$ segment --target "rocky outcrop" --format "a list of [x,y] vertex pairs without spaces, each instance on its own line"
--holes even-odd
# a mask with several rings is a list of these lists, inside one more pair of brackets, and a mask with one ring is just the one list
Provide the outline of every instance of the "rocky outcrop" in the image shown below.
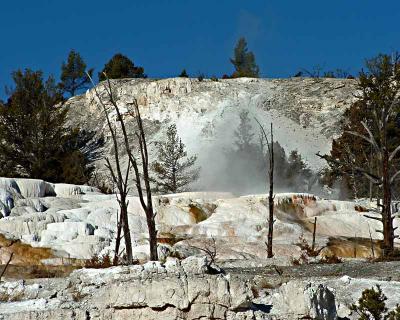
[[83,269],[75,271],[67,278],[0,282],[0,320],[45,319],[79,319],[88,320],[135,319],[139,320],[168,319],[173,320],[192,319],[223,319],[238,320],[285,319],[289,320],[306,319],[328,320],[341,319],[357,319],[357,315],[351,312],[349,307],[357,301],[364,289],[379,285],[388,298],[386,304],[389,309],[394,308],[400,297],[400,282],[387,280],[365,279],[357,279],[346,276],[342,277],[292,279],[238,271],[232,273],[212,275],[207,273],[206,259],[193,257],[180,261],[169,257],[164,264],[157,262],[149,262],[143,265],[113,267],[108,269]]
[[154,262],[148,262],[142,266],[118,267],[107,269],[85,269],[73,272],[67,279],[50,279],[43,281],[24,282],[22,281],[0,283],[0,320],[33,319],[143,319],[233,319],[295,319],[302,315],[315,315],[317,319],[335,319],[335,298],[326,286],[309,284],[305,287],[287,286],[277,294],[271,293],[275,297],[272,305],[264,298],[256,298],[252,280],[244,277],[228,275],[210,275],[206,273],[206,259],[192,257],[180,262],[175,259],[169,259],[164,265]]

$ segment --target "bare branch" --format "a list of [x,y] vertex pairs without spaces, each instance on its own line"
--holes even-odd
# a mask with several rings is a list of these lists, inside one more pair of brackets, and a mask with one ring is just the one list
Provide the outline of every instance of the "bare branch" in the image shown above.
[[382,219],[382,218],[372,216],[366,215],[363,216],[370,219],[376,220],[380,222],[384,221]]
[[11,253],[8,260],[5,265],[0,275],[0,282],[1,280],[1,279],[4,275],[13,257],[14,253],[15,252],[11,252]]
[[396,172],[390,179],[390,184],[394,184],[392,183],[396,180],[400,173],[400,170]]
[[[375,184],[378,185],[382,184],[381,178],[371,173],[364,169],[357,166],[354,166],[352,169],[356,172],[363,175]],[[321,158],[327,161],[328,162],[333,163],[346,167],[348,164],[338,160],[334,159],[330,156],[326,155],[321,155],[319,151],[316,155]],[[353,173],[344,168],[342,171],[352,174]]]

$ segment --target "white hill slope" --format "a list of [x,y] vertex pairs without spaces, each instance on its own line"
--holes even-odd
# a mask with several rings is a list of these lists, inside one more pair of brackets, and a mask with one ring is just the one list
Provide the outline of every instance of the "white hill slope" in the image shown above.
[[[245,78],[214,81],[183,78],[172,78],[160,80],[140,79],[113,80],[112,84],[118,104],[123,112],[134,142],[133,119],[129,113],[133,99],[137,99],[144,120],[149,142],[159,140],[169,123],[176,123],[179,134],[191,154],[197,154],[202,173],[196,187],[202,190],[225,191],[230,190],[235,191],[235,187],[224,184],[223,174],[227,171],[228,163],[225,151],[234,145],[234,132],[239,124],[239,113],[244,110],[249,111],[251,119],[256,118],[268,127],[271,121],[274,126],[275,139],[282,145],[287,153],[296,149],[313,169],[320,169],[325,163],[314,155],[319,151],[325,153],[330,150],[332,139],[339,133],[342,114],[355,98],[356,80],[295,78],[289,79],[251,79]],[[76,125],[107,134],[108,130],[103,112],[95,97],[94,90],[90,89],[86,94],[72,98],[66,104],[70,109],[70,122]],[[103,83],[99,83],[98,89],[107,101]],[[247,192],[264,192],[263,186],[257,186]],[[108,136],[106,149],[111,154],[111,140]],[[258,135],[258,125],[254,122],[255,140]],[[100,171],[105,172],[104,164],[98,163]],[[110,107],[110,115],[116,115]],[[242,179],[247,179],[244,171]],[[155,159],[152,153],[149,159]]]

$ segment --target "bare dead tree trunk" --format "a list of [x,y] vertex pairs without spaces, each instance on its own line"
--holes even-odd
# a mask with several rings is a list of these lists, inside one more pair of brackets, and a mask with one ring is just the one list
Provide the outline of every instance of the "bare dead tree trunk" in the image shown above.
[[371,248],[372,258],[375,259],[375,254],[374,245],[371,232],[370,226],[368,225],[369,226],[369,230],[370,242]]
[[383,148],[382,171],[382,177],[383,197],[382,210],[383,236],[383,255],[388,256],[392,254],[394,250],[394,236],[393,219],[391,213],[391,191],[389,167],[389,153],[387,147],[387,140],[386,123],[384,123],[385,126],[383,134]]
[[11,253],[8,260],[7,261],[0,275],[0,282],[5,273],[8,267],[12,260],[14,253],[15,252],[11,252]]
[[[109,116],[107,108],[100,95],[90,75],[87,72],[87,74],[93,85],[97,97],[101,105],[106,117],[108,127],[110,131],[113,143],[115,168],[111,165],[110,159],[106,158],[106,165],[117,188],[119,194],[119,198],[117,197],[120,209],[120,223],[124,233],[125,246],[127,257],[127,263],[132,265],[133,261],[132,247],[128,217],[128,203],[127,199],[128,191],[128,182],[130,167],[130,161],[128,161],[128,166],[124,175],[122,172],[119,153],[119,144],[116,133],[116,130],[112,124]],[[119,226],[117,224],[117,241],[119,242],[120,236],[118,233]],[[118,249],[116,243],[116,250],[119,250],[119,243],[118,244]],[[114,261],[118,258],[114,255]],[[114,254],[118,256],[118,251]],[[113,99],[111,95],[110,100]]]
[[115,248],[114,252],[113,265],[117,265],[118,264],[119,256],[119,251],[121,239],[121,230],[122,228],[120,215],[119,217],[117,211],[117,232],[116,239]]
[[[139,108],[136,99],[134,99],[133,103],[135,110],[136,119],[139,130],[136,134],[139,140],[140,151],[141,155],[142,163],[142,171],[146,194],[146,198],[147,202],[145,203],[141,187],[138,183],[140,183],[140,177],[137,166],[136,161],[134,164],[136,179],[140,201],[144,210],[146,214],[146,217],[149,235],[150,253],[150,260],[154,261],[158,261],[157,242],[157,235],[158,231],[156,229],[155,218],[156,214],[153,209],[149,170],[149,160],[146,139],[144,131],[143,124],[141,117]],[[128,153],[132,156],[131,152]]]
[[[372,145],[371,147],[370,153],[369,166],[369,171],[372,172],[373,172],[373,154]],[[369,196],[370,202],[372,202],[373,192],[373,183],[370,179],[369,184]]]
[[269,185],[268,206],[269,210],[268,225],[268,232],[266,246],[267,244],[267,257],[272,259],[273,255],[273,232],[275,220],[274,219],[274,197],[275,199],[274,192],[274,152],[273,123],[270,124],[270,142],[264,128],[259,121],[255,119],[260,127],[261,133],[265,140],[266,140],[268,152],[268,165],[269,163],[268,169]]
[[273,256],[273,238],[274,216],[274,148],[273,141],[274,143],[273,136],[273,126],[271,122],[271,144],[269,156],[270,165],[269,172],[269,210],[268,233],[268,237],[267,254],[268,258],[272,258]]
[[353,257],[356,258],[357,258],[357,245],[358,243],[357,238],[357,234],[355,233],[353,248]]
[[317,217],[314,218],[313,231],[312,246],[312,251],[316,250],[315,249],[316,235],[317,220]]
[[[150,260],[154,261],[158,261],[157,244],[157,233],[155,221],[155,217],[156,215],[153,208],[151,187],[150,183],[149,168],[150,163],[148,154],[146,138],[138,104],[136,99],[133,99],[134,115],[138,131],[134,133],[138,140],[141,160],[141,172],[139,169],[139,165],[129,142],[128,135],[124,119],[116,102],[112,89],[111,83],[106,74],[105,75],[107,80],[105,87],[109,101],[114,108],[122,132],[125,149],[129,159],[128,164],[128,168],[125,179],[126,185],[126,194],[121,196],[126,202],[127,190],[127,184],[130,168],[134,170],[135,175],[134,180],[141,205],[145,213],[149,234],[150,256]],[[124,234],[125,242],[131,241],[128,220],[127,203],[125,208],[121,208],[121,215],[122,227]],[[106,107],[95,86],[96,94],[105,111],[106,111]],[[107,121],[109,122],[108,113],[107,115]],[[144,189],[142,186],[142,181],[143,179]],[[116,141],[116,137],[112,139]]]
[[[376,124],[379,129],[380,141],[379,145],[366,123],[361,122],[368,135],[364,135],[357,132],[348,132],[348,133],[361,138],[370,143],[377,154],[377,158],[381,161],[381,167],[376,171],[379,173],[371,173],[369,169],[364,169],[354,164],[347,173],[351,174],[355,172],[362,174],[372,182],[376,186],[381,188],[383,199],[382,203],[378,200],[378,207],[377,212],[380,213],[380,217],[365,215],[365,217],[382,222],[382,230],[376,230],[383,234],[382,253],[385,257],[392,255],[394,251],[394,239],[399,237],[394,235],[394,231],[398,228],[394,228],[393,223],[394,217],[391,212],[392,192],[392,186],[396,179],[400,174],[400,170],[391,176],[390,169],[395,157],[400,150],[400,145],[389,154],[388,148],[387,125],[390,113],[394,103],[390,106],[387,106],[382,110],[381,117],[375,114],[375,118]],[[330,162],[342,165],[344,164],[329,156],[317,154],[318,156]]]

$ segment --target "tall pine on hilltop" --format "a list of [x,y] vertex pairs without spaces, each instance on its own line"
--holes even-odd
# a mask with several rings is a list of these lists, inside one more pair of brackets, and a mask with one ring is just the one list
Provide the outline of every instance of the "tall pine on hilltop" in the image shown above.
[[113,56],[106,64],[103,69],[98,75],[101,82],[107,79],[105,78],[111,79],[134,78],[146,78],[143,67],[139,67],[134,65],[133,61],[124,55],[118,53]]
[[[86,74],[86,65],[79,53],[73,50],[71,50],[68,56],[67,62],[62,64],[61,71],[61,78],[60,87],[62,91],[68,93],[72,96],[74,96],[78,90],[84,89],[88,88],[90,81]],[[87,71],[91,77],[93,72],[93,68]]]
[[229,61],[234,65],[235,71],[232,76],[233,78],[242,77],[246,77],[259,78],[259,68],[255,61],[255,57],[254,52],[248,51],[246,39],[242,37],[238,41],[234,49],[234,57]]

